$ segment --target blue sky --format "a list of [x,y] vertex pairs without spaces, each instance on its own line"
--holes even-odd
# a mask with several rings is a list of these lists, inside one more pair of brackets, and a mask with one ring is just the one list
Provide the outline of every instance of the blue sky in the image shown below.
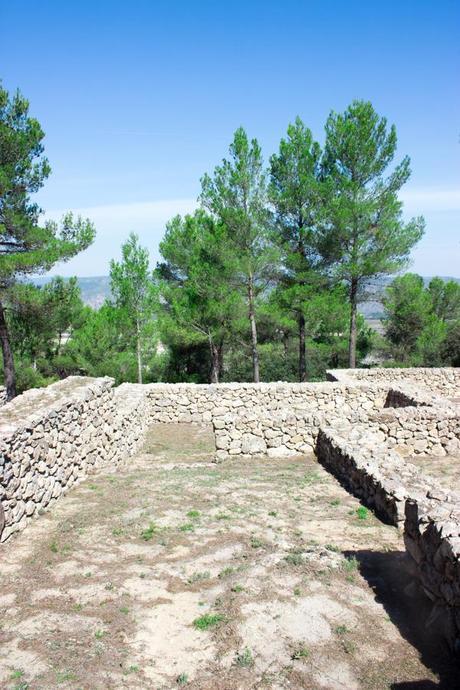
[[137,232],[155,260],[167,217],[192,210],[199,192],[199,179],[225,156],[233,131],[241,124],[261,142],[266,160],[275,149],[289,122],[299,114],[322,142],[324,122],[331,109],[343,110],[354,97],[367,99],[398,128],[400,158],[405,153],[411,156],[413,176],[402,192],[406,216],[424,214],[427,224],[426,236],[415,251],[412,269],[424,275],[460,275],[460,4],[449,0],[323,1],[169,2],[151,0],[75,2],[25,0],[1,5],[0,75],[9,90],[19,87],[31,102],[31,111],[40,121],[46,133],[46,151],[54,171],[38,199],[52,218],[70,209],[92,217],[99,233],[93,247],[52,273],[87,275],[107,274],[109,258],[118,257],[120,244],[132,229]]

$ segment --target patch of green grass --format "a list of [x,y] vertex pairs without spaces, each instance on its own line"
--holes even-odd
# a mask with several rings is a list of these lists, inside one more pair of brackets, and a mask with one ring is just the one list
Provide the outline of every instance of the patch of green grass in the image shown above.
[[254,665],[254,660],[250,649],[247,647],[242,651],[237,653],[235,661],[238,666],[245,668],[248,668]]
[[205,630],[216,625],[224,620],[224,616],[221,614],[213,614],[207,613],[195,619],[193,622],[194,627],[199,630]]
[[54,553],[58,553],[58,545],[56,541],[54,539],[50,544],[50,550]]
[[227,577],[231,575],[235,572],[235,568],[232,567],[232,566],[228,566],[222,570],[218,575],[219,578],[221,579]]
[[303,478],[302,483],[304,486],[309,486],[313,484],[320,483],[323,481],[323,477],[316,471],[310,471],[305,474]]
[[23,669],[14,669],[11,674],[10,677],[11,680],[14,680],[19,679],[23,677],[25,672],[24,671]]
[[356,511],[357,516],[359,520],[365,520],[368,518],[369,512],[367,508],[363,506],[360,506]]
[[141,532],[141,537],[144,541],[148,541],[152,539],[154,535],[157,530],[157,526],[154,522],[150,522],[149,526]]
[[200,511],[192,509],[193,510],[189,510],[186,515],[189,519],[198,519],[201,515]]
[[297,660],[304,659],[308,658],[310,653],[308,649],[304,646],[302,646],[298,648],[291,654],[291,659],[293,660]]
[[255,549],[262,548],[266,546],[266,543],[261,539],[257,537],[253,536],[254,537],[251,537],[250,543],[251,547]]
[[67,681],[72,681],[77,679],[77,678],[76,674],[71,671],[66,671],[62,672],[56,672],[56,682],[60,684],[61,683],[63,683]]
[[330,504],[331,506],[335,506],[335,507],[340,505],[340,499],[337,498],[332,500],[331,499]]
[[193,584],[197,582],[205,580],[210,579],[211,575],[209,571],[198,571],[189,576],[187,580],[188,584]]
[[124,529],[120,527],[119,527],[112,529],[112,535],[116,536],[120,536],[120,535],[124,534]]
[[351,573],[356,572],[358,569],[358,564],[359,566],[358,560],[354,557],[348,557],[344,560],[342,568],[346,571],[344,572]]
[[291,565],[298,566],[302,565],[305,561],[304,557],[299,553],[290,553],[285,556],[284,559],[287,563]]
[[179,531],[184,532],[190,532],[194,531],[195,527],[194,524],[190,523],[186,523],[179,526]]
[[181,673],[176,679],[176,684],[179,686],[185,686],[188,682],[188,677],[186,673]]
[[140,669],[138,665],[136,664],[132,664],[134,665],[130,665],[124,672],[124,675],[127,675],[133,673],[138,673]]
[[340,548],[337,546],[333,544],[326,544],[325,547],[328,550],[332,552],[338,553],[340,552]]
[[343,624],[341,625],[336,626],[335,631],[335,633],[341,636],[349,632],[350,632],[346,625]]
[[242,585],[236,584],[231,587],[231,591],[235,593],[240,593],[244,591],[244,589]]

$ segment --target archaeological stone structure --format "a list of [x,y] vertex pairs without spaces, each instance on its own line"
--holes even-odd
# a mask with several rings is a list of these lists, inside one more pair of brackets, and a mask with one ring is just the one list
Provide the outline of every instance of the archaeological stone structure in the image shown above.
[[210,424],[214,430],[216,462],[231,462],[234,456],[266,455],[272,457],[316,453],[318,460],[382,519],[404,531],[405,543],[423,588],[435,608],[443,613],[444,633],[453,650],[460,647],[460,494],[444,488],[433,478],[425,475],[410,458],[428,456],[460,462],[460,369],[384,369],[330,370],[326,383],[196,384],[123,384],[115,388],[110,378],[71,377],[43,389],[29,391],[0,408],[0,542],[5,541],[26,527],[30,520],[51,507],[70,487],[100,468],[122,466],[139,447],[146,429],[154,423]]

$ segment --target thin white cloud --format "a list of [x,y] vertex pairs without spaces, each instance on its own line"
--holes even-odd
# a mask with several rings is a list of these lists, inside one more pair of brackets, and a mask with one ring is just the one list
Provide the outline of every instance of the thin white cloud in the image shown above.
[[[185,198],[133,203],[66,209],[91,220],[96,228],[96,238],[93,245],[67,263],[55,265],[50,274],[89,276],[108,274],[110,260],[119,258],[121,245],[131,231],[138,234],[142,245],[148,248],[153,264],[158,259],[158,246],[163,236],[167,221],[177,214],[183,215],[192,212],[197,206],[197,200]],[[58,208],[47,212],[45,218],[59,220],[65,211]]]
[[423,188],[412,188],[403,189],[400,194],[400,198],[404,202],[406,209],[414,212],[423,213],[427,211],[449,211],[460,210],[460,188],[441,188],[429,187]]

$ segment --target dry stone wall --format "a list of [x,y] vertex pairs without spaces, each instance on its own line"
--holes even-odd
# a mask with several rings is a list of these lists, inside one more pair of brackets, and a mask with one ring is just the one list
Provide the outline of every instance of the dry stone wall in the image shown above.
[[312,383],[299,384],[277,383],[231,384],[209,385],[185,384],[151,384],[146,386],[151,422],[181,422],[212,423],[215,432],[216,446],[216,457],[219,461],[235,455],[266,454],[270,456],[277,456],[312,452],[320,425],[325,418],[335,417],[354,422],[366,419],[370,413],[382,409],[387,395],[386,389],[366,384],[359,385]]
[[115,465],[135,450],[142,435],[146,413],[144,396],[138,388],[124,385],[113,391],[113,380],[108,378],[96,379],[70,377],[47,388],[28,391],[3,407],[0,414],[0,541],[4,541],[14,533],[23,529],[34,515],[51,505],[74,484],[84,478],[95,468]]
[[326,375],[330,381],[354,382],[369,382],[386,385],[402,384],[412,390],[418,389],[419,393],[428,391],[435,395],[448,397],[460,395],[460,368],[449,368],[381,368],[359,369],[345,369],[329,370]]

